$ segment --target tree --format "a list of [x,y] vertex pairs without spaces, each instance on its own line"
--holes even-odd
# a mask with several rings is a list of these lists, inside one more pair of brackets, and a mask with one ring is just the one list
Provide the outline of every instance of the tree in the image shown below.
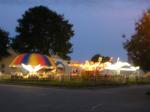
[[67,55],[70,53],[72,53],[72,45],[69,41],[74,34],[74,32],[72,29],[73,25],[69,23],[69,21],[64,19],[64,15],[60,15],[44,6],[37,6],[32,8],[31,8],[24,13],[26,14],[23,14],[22,18],[18,20],[19,25],[16,28],[16,30],[18,34],[12,43],[12,49],[13,47],[15,51],[21,53],[32,52],[36,52],[45,54],[58,55],[63,58],[65,59],[69,59],[71,58]]
[[144,12],[142,17],[135,25],[135,33],[132,35],[130,40],[126,40],[123,44],[125,50],[126,48],[128,55],[128,57],[132,63],[139,66],[145,71],[149,71],[150,69],[150,9],[148,9],[148,10]]
[[8,33],[2,29],[0,27],[0,59],[3,57],[7,56],[8,54],[9,56],[8,50],[7,52],[9,41]]
[[102,56],[101,54],[95,54],[91,59],[91,61],[96,62],[97,62],[99,61],[99,57],[103,58],[102,59],[101,63],[102,61],[102,63],[110,61],[110,57],[106,56]]

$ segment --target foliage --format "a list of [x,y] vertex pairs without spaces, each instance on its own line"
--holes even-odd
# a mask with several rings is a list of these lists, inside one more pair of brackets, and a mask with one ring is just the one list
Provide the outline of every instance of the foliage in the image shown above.
[[102,58],[102,62],[101,60],[102,64],[104,62],[110,61],[110,57],[106,56],[102,56],[101,54],[95,54],[91,59],[91,61],[96,62],[100,61],[99,60],[99,56],[100,57]]
[[3,57],[7,56],[8,55],[10,54],[7,52],[9,41],[8,33],[2,29],[0,27],[0,59]]
[[15,50],[16,51],[20,53],[32,52],[36,52],[44,54],[58,55],[63,58],[65,59],[69,59],[71,58],[67,55],[72,52],[72,45],[69,41],[74,34],[74,32],[72,29],[73,25],[69,23],[69,21],[64,19],[64,15],[60,15],[44,6],[37,6],[32,8],[31,8],[24,13],[21,19],[18,20],[18,25],[16,28],[16,30],[18,34],[12,43],[12,46]]
[[150,9],[148,9],[148,10],[144,12],[142,18],[138,21],[139,22],[135,24],[135,32],[132,36],[130,40],[127,39],[124,43],[123,45],[126,50],[127,50],[128,54],[129,61],[130,61],[134,64],[139,66],[145,71],[149,71],[150,69]]

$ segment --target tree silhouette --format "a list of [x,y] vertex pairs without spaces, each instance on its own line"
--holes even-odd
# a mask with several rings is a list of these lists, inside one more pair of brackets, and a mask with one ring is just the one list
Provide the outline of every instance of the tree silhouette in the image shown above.
[[71,58],[67,55],[72,52],[72,45],[70,42],[71,37],[74,35],[74,31],[72,29],[73,25],[68,22],[68,20],[65,20],[63,15],[60,15],[44,6],[37,6],[32,8],[31,8],[24,13],[26,14],[23,14],[22,18],[18,20],[19,25],[16,28],[16,30],[18,34],[12,43],[12,47],[14,48],[16,52],[22,53],[31,52],[36,52],[46,54],[56,55],[56,54],[65,59],[69,59]]
[[7,56],[8,55],[10,54],[7,52],[9,41],[8,33],[2,29],[0,27],[0,59],[3,57]]
[[135,25],[135,33],[132,35],[130,40],[126,40],[123,44],[124,48],[126,49],[128,53],[128,57],[133,64],[134,62],[134,64],[139,66],[145,71],[149,71],[150,69],[150,9],[148,9],[148,10],[144,12],[142,17]]
[[96,55],[92,56],[91,61],[96,62],[100,61],[99,60],[99,56],[100,57],[103,59],[101,61],[102,63],[110,61],[110,57],[106,56],[102,56],[101,54],[94,54]]

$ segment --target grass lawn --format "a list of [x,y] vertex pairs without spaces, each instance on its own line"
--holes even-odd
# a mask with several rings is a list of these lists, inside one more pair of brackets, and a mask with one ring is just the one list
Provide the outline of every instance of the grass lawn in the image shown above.
[[39,86],[43,86],[50,87],[48,86],[63,87],[73,88],[88,87],[108,87],[123,86],[128,85],[143,84],[150,84],[150,82],[148,83],[132,83],[134,82],[130,83],[131,82],[125,83],[117,82],[107,81],[101,82],[85,81],[75,81],[77,80],[73,81],[75,80],[71,81],[66,81],[50,80],[11,80],[5,79],[7,80],[0,80],[0,83],[3,84],[11,84],[24,85]]
[[48,86],[63,87],[73,88],[88,87],[93,87],[104,86],[102,87],[106,86],[104,87],[113,86],[118,86],[125,85],[125,84],[113,82],[108,82],[108,81],[104,83],[103,82],[99,83],[96,82],[96,83],[93,81],[86,81],[70,80],[65,81],[53,80],[11,80],[5,79],[7,80],[0,80],[0,84],[11,84],[24,85],[39,86],[44,86],[48,87]]

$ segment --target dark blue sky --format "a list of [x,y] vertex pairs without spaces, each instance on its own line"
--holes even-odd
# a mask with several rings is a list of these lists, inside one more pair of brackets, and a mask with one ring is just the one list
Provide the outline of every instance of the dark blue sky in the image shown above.
[[56,11],[61,14],[64,14],[65,18],[69,20],[71,22],[70,23],[74,24],[75,35],[73,39],[71,40],[73,44],[74,51],[71,55],[72,59],[81,60],[83,60],[90,59],[93,54],[99,53],[103,55],[110,56],[114,57],[115,58],[119,57],[124,60],[128,59],[127,58],[125,50],[122,47],[122,41],[123,43],[122,35],[125,34],[129,37],[134,33],[134,24],[141,16],[143,11],[148,8],[150,7],[150,0],[0,0],[0,26],[10,33],[11,36],[15,36],[15,28],[17,24],[17,19],[20,18],[24,11],[31,7],[38,5],[43,5],[47,6],[51,9]]

